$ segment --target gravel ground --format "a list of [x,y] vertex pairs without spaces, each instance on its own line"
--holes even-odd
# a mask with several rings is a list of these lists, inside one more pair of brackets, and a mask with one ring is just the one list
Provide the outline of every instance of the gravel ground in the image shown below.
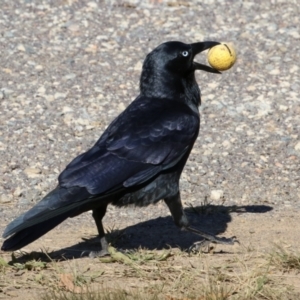
[[[182,191],[185,204],[199,205],[206,197],[216,205],[225,201],[225,205],[270,205],[276,210],[291,208],[300,209],[299,171],[300,165],[300,107],[299,103],[300,79],[299,63],[300,43],[299,6],[296,1],[216,1],[212,0],[190,1],[145,1],[23,0],[1,0],[0,37],[0,203],[1,227],[19,213],[39,200],[56,185],[58,175],[72,158],[91,147],[109,123],[137,96],[140,71],[145,55],[160,43],[171,40],[179,40],[186,43],[206,40],[229,41],[235,43],[238,53],[238,60],[233,69],[220,75],[197,72],[198,82],[202,90],[201,131],[181,180]],[[205,62],[205,55],[199,55],[196,61]],[[145,214],[159,214],[154,207]],[[109,215],[115,215],[115,208],[110,208]],[[129,210],[123,210],[120,214],[129,215]],[[141,214],[141,210],[133,210],[132,214]]]

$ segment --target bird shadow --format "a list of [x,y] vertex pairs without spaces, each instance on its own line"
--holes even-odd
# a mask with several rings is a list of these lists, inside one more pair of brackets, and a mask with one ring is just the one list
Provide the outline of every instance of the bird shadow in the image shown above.
[[[113,230],[107,234],[108,242],[112,243],[114,247],[121,249],[131,250],[139,248],[144,248],[150,250],[158,249],[157,250],[173,248],[179,248],[185,251],[194,243],[202,239],[200,236],[187,231],[182,231],[175,227],[172,216],[166,216],[153,219],[130,226],[122,230]],[[211,234],[216,235],[222,234],[226,231],[227,225],[232,220],[231,213],[236,213],[240,214],[247,213],[266,213],[274,209],[270,206],[262,205],[234,206],[212,205],[208,204],[195,207],[191,206],[184,209],[192,227]],[[99,240],[96,236],[91,238],[83,238],[82,241],[71,246],[52,252],[33,252],[14,258],[14,262],[24,262],[34,259],[47,262],[52,260],[59,261],[69,259],[76,259],[88,256],[91,251],[99,251],[100,245]]]

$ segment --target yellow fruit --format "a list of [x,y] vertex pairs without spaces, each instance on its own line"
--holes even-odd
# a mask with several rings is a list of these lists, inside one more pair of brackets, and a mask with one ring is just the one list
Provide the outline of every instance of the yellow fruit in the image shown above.
[[207,54],[209,64],[214,68],[220,71],[224,71],[230,69],[234,64],[236,60],[236,52],[232,44],[226,43],[224,43],[213,47],[209,50],[208,55]]

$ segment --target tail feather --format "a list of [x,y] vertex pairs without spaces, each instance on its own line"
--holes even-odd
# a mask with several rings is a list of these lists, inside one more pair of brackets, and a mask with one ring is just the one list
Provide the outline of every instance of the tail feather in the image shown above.
[[5,251],[11,251],[19,249],[34,241],[52,229],[63,221],[77,212],[87,202],[91,201],[91,194],[88,193],[86,189],[81,187],[65,188],[58,187],[47,195],[38,203],[28,211],[15,219],[7,226],[3,234],[4,238],[9,237],[3,244],[1,249]]
[[4,242],[2,246],[1,250],[6,251],[14,251],[19,249],[25,246],[34,241],[49,231],[69,217],[70,213],[68,212],[64,214],[62,214],[53,218],[32,226],[19,231],[6,240]]

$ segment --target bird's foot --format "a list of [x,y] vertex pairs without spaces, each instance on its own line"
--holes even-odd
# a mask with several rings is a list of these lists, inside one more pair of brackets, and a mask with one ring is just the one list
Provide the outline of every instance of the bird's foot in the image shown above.
[[108,250],[108,244],[106,239],[105,236],[102,236],[100,239],[101,249],[103,250],[99,251],[92,251],[89,253],[89,257],[91,258],[95,258],[100,257],[110,256],[110,254]]
[[92,251],[89,253],[89,257],[91,258],[95,258],[100,257],[110,256],[110,254],[106,248],[105,250],[97,251]]
[[230,237],[232,238],[221,237],[217,237],[212,235],[208,240],[206,237],[206,240],[210,241],[212,243],[217,244],[234,245],[236,243],[240,244],[239,243],[239,242],[236,237],[237,236]]
[[215,246],[211,246],[211,241],[203,239],[203,240],[196,242],[191,245],[188,250],[188,253],[192,253],[205,252],[210,253],[214,250]]
[[108,250],[109,245],[108,244],[104,235],[100,238],[100,242],[101,248],[103,250],[97,251],[87,251],[87,250],[82,252],[81,255],[82,256],[87,256],[87,253],[90,258],[94,258],[101,257],[110,256],[110,254]]
[[208,236],[202,240],[194,243],[191,246],[188,250],[189,253],[194,252],[205,252],[203,251],[206,247],[206,252],[212,252],[215,248],[215,246],[216,244],[233,245],[236,243],[240,244],[239,243],[239,242],[234,235],[232,238],[218,237],[212,235],[207,238]]
[[101,257],[110,256],[110,252],[109,254],[108,250],[94,251],[90,251],[86,250],[82,252],[81,253],[81,257],[86,256],[91,257],[89,258],[94,258]]
[[189,248],[189,252],[196,252],[200,251],[207,246],[208,252],[212,251],[210,249],[210,244],[215,244],[234,245],[235,243],[239,243],[239,242],[235,236],[234,236],[230,238],[223,237],[219,237],[206,233],[194,228],[190,227],[185,227],[184,229],[188,231],[192,232],[204,238],[204,239],[200,241],[195,243]]

